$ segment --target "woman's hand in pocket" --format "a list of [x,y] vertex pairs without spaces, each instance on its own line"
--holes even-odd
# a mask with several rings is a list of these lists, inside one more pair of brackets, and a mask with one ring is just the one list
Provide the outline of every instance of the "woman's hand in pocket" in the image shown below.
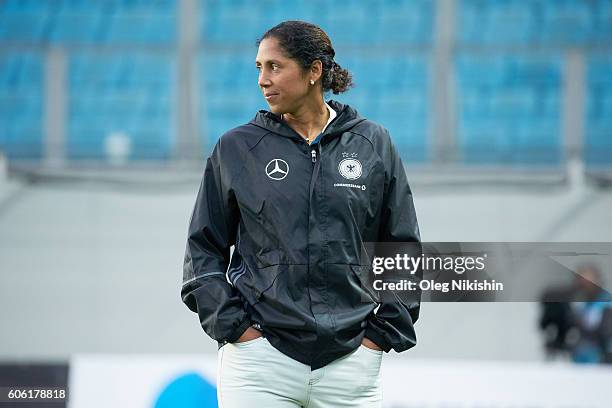
[[365,337],[364,337],[361,343],[364,347],[374,350],[378,351],[382,351],[382,350],[377,344]]
[[262,333],[258,330],[252,327],[249,327],[239,338],[236,342],[237,343],[253,340],[257,338],[262,336]]

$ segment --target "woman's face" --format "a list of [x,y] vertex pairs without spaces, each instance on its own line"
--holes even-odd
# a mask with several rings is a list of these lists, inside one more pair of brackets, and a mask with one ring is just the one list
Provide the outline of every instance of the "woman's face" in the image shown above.
[[308,81],[312,79],[309,72],[304,72],[299,64],[293,59],[286,57],[283,53],[275,38],[268,38],[261,41],[256,58],[256,66],[259,72],[258,83],[270,108],[270,111],[276,114],[291,113],[297,112],[314,90]]

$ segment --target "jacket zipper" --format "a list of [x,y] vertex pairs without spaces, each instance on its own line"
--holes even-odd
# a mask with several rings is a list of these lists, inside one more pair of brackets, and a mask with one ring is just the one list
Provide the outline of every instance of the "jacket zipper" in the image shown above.
[[[320,141],[316,145],[311,147],[311,160],[312,164],[311,177],[309,185],[308,213],[307,240],[308,243],[307,248],[307,254],[308,258],[307,267],[307,288],[308,298],[312,304],[312,300],[310,294],[310,289],[311,281],[310,277],[311,271],[310,242],[310,216],[312,208],[311,206],[313,197],[314,184],[318,175],[318,165],[319,167],[321,162],[317,163],[317,145],[320,149]],[[316,320],[315,318],[315,326],[316,324]],[[317,330],[318,333],[318,327]]]
[[314,184],[318,176],[319,170],[321,163],[317,163],[317,158],[321,156],[321,144],[319,141],[315,146],[311,147],[311,155],[312,169],[310,187],[310,197],[312,197],[313,190],[314,188]]

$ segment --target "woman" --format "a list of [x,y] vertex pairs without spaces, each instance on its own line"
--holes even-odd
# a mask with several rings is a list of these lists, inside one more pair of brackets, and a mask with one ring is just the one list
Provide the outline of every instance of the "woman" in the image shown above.
[[[385,128],[361,117],[352,107],[333,101],[324,102],[325,91],[344,92],[351,86],[351,75],[334,61],[335,52],[327,35],[318,26],[300,21],[285,21],[266,32],[258,43],[256,66],[259,71],[259,85],[271,111],[260,111],[251,122],[231,130],[220,138],[207,162],[191,221],[185,258],[182,300],[191,310],[198,313],[203,330],[219,343],[218,405],[228,408],[248,406],[283,407],[381,407],[380,363],[383,351],[404,351],[416,344],[413,324],[418,318],[420,299],[408,302],[394,296],[392,301],[382,301],[366,286],[370,262],[360,256],[364,242],[419,242],[419,233],[411,193],[400,158]],[[230,261],[231,245],[236,246]]]

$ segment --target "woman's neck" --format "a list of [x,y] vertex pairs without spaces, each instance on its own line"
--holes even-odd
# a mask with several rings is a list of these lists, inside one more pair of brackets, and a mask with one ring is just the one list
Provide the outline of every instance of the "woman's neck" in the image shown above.
[[322,98],[315,103],[303,105],[299,110],[293,113],[286,113],[282,115],[282,119],[301,136],[310,143],[319,135],[329,119],[329,112],[325,103]]

